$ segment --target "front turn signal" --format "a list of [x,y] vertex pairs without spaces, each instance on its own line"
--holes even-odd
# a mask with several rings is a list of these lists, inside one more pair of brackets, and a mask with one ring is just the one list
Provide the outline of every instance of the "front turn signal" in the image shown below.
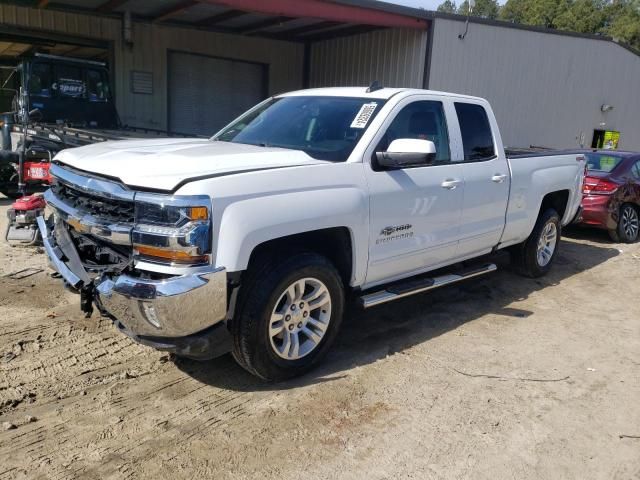
[[138,244],[134,244],[134,253],[149,260],[155,259],[163,261],[169,261],[173,263],[188,264],[195,264],[206,263],[210,260],[208,255],[193,255],[187,251],[181,250],[176,250],[145,245]]

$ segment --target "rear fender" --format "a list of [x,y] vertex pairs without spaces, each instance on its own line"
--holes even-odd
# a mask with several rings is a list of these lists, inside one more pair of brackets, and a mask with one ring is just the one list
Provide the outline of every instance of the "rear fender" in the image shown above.
[[532,232],[540,212],[543,200],[546,196],[555,192],[568,191],[569,193],[561,224],[566,225],[574,218],[582,199],[583,168],[584,162],[572,164],[559,165],[555,167],[550,167],[543,164],[540,168],[528,173],[526,163],[520,165],[516,162],[526,162],[527,159],[511,161],[513,174],[511,190],[506,219],[506,225],[501,242],[502,246],[512,245],[524,241]]

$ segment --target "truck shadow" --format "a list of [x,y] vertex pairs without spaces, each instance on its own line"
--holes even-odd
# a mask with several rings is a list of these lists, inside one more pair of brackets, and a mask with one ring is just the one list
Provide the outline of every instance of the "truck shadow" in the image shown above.
[[577,226],[570,226],[564,228],[562,232],[563,237],[576,240],[587,240],[604,244],[612,245],[616,243],[611,240],[607,231],[602,229]]
[[364,311],[353,302],[348,306],[340,334],[333,348],[320,366],[301,378],[277,384],[270,384],[253,377],[236,364],[230,354],[208,362],[199,362],[182,359],[175,360],[177,367],[200,382],[220,388],[239,391],[276,391],[335,380],[347,376],[350,369],[371,363],[432,339],[488,314],[495,314],[519,320],[528,318],[533,312],[510,307],[511,303],[523,300],[533,293],[558,284],[573,275],[593,268],[620,254],[617,249],[591,245],[570,239],[564,239],[553,269],[547,276],[537,279],[531,279],[518,276],[509,265],[509,254],[503,253],[491,259],[499,266],[498,272],[430,292],[410,297]]

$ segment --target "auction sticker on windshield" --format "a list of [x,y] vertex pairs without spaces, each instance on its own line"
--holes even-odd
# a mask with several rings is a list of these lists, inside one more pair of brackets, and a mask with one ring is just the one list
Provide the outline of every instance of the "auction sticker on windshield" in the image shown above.
[[367,104],[363,104],[361,108],[355,117],[350,127],[351,128],[364,129],[378,105],[376,102],[372,102]]

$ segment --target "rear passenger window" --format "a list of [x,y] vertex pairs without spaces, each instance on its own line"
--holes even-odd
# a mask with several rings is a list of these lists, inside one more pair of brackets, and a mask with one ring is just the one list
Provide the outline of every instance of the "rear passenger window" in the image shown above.
[[490,124],[485,110],[482,106],[473,104],[463,103],[455,103],[455,107],[460,125],[464,151],[464,161],[468,162],[488,160],[495,157],[495,152]]
[[632,174],[635,178],[640,180],[640,161],[638,161],[632,166],[631,171]]

